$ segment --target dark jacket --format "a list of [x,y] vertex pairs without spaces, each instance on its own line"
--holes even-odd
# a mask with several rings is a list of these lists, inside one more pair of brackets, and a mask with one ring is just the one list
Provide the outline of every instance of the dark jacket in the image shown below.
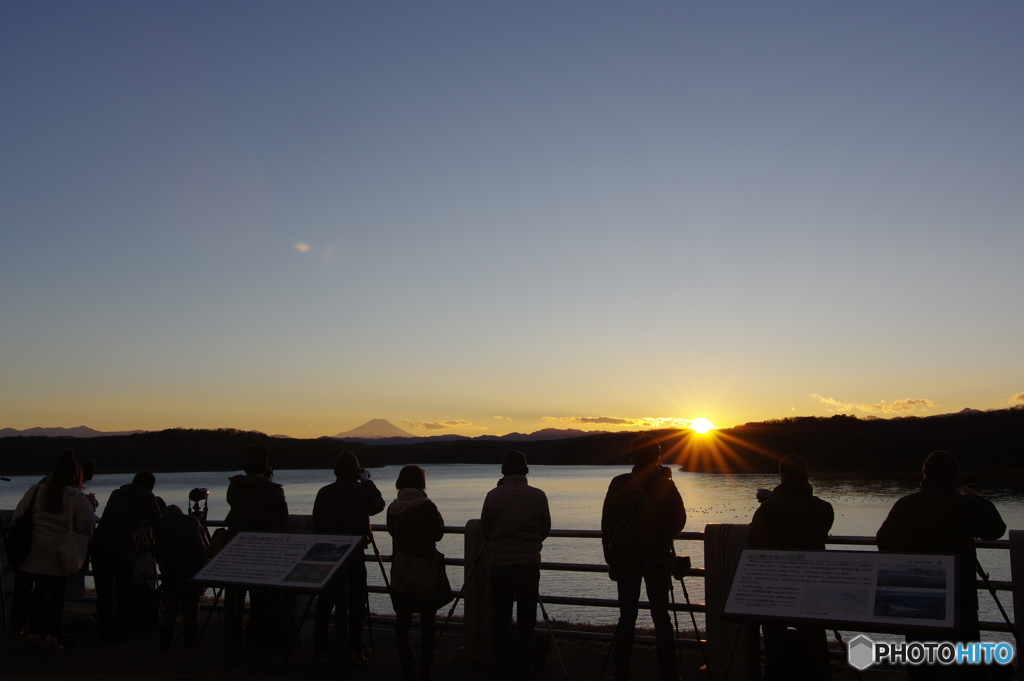
[[[370,524],[369,517],[384,511],[385,505],[382,495],[372,481],[343,481],[339,480],[320,489],[317,494],[312,512],[313,532],[317,534],[336,534],[358,536],[367,536]],[[361,547],[367,544],[363,541]]]
[[994,505],[986,499],[957,494],[955,482],[924,480],[921,484],[921,490],[898,500],[876,534],[879,551],[957,554],[959,558],[962,622],[969,627],[977,625],[977,595],[975,569],[977,557],[973,539],[978,538],[988,541],[999,539],[1006,532],[1006,526]]
[[231,508],[225,519],[229,530],[232,535],[242,531],[261,532],[278,532],[284,530],[289,517],[288,508],[282,486],[261,475],[247,475],[243,474],[231,477],[226,497]]
[[548,501],[543,491],[528,484],[526,475],[510,474],[504,476],[501,484],[490,491],[486,496],[481,513],[480,529],[484,538],[490,542],[491,565],[531,564],[540,562],[542,545],[552,528]]
[[166,509],[163,517],[156,526],[155,534],[156,557],[159,564],[165,591],[173,593],[181,592],[195,573],[205,565],[207,543],[198,519],[184,514],[180,508],[172,506]]
[[140,485],[132,483],[121,486],[112,492],[106,504],[99,523],[93,536],[90,548],[92,554],[126,559],[134,564],[138,562],[140,545],[144,537],[148,534],[149,529],[143,526],[147,522],[154,526],[160,519],[162,514],[156,498],[152,491]]
[[[686,515],[683,501],[673,481],[656,468],[640,469],[634,467],[632,472],[612,478],[603,505],[601,526],[606,562],[616,567],[634,567],[644,562],[668,559],[675,554],[673,537],[685,527]],[[615,558],[622,553],[613,549],[612,544],[623,539],[627,534],[629,548],[624,559]]]
[[813,487],[805,480],[788,480],[775,488],[769,498],[763,502],[755,512],[749,528],[748,543],[750,547],[763,548],[825,550],[827,537],[834,521],[834,512],[831,504],[813,495]]

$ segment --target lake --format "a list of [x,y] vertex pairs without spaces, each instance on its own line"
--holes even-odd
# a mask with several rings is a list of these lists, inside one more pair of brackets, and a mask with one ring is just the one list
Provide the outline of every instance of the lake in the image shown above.
[[[532,466],[528,481],[544,490],[549,499],[553,528],[598,530],[603,499],[611,478],[630,469],[626,466]],[[771,488],[779,482],[776,475],[703,474],[674,471],[673,478],[687,506],[687,531],[702,531],[707,523],[747,523],[756,509],[755,491],[760,487]],[[874,535],[896,500],[918,489],[915,483],[905,481],[812,479],[816,494],[832,503],[836,515],[832,535]],[[447,525],[462,525],[479,515],[483,499],[501,475],[498,467],[467,464],[423,465],[427,478],[427,491],[440,510]],[[223,519],[228,511],[225,495],[229,477],[237,472],[158,473],[155,492],[168,503],[185,507],[192,487],[209,488],[210,519]],[[278,470],[273,480],[283,485],[291,513],[310,514],[318,488],[335,481],[332,471],[310,470]],[[615,598],[614,584],[604,574],[542,572],[541,594]],[[544,543],[543,560],[552,562],[603,563],[600,540],[550,538]],[[995,503],[1009,528],[1024,528],[1024,494],[1020,490],[990,485],[977,485],[980,492]],[[548,614],[555,619],[612,624],[618,616],[615,609],[550,605]],[[11,483],[0,483],[0,508],[13,508],[24,492],[40,476],[14,476]],[[993,579],[1010,580],[1008,551],[982,549],[978,555]],[[87,487],[101,501],[100,512],[111,491],[132,480],[130,474],[99,474]],[[371,469],[372,478],[389,504],[396,496],[394,485],[400,465]],[[702,542],[676,541],[677,553],[691,556],[695,567],[703,567]],[[439,543],[439,549],[449,557],[463,557],[463,535],[450,535]],[[1002,621],[990,595],[981,593],[981,620]],[[703,580],[695,577],[686,579],[692,601],[704,602]],[[390,604],[384,595],[372,595],[372,608],[378,612],[391,612]],[[390,537],[384,531],[376,535],[382,553],[391,553]],[[449,573],[454,589],[463,583],[462,567],[451,567]],[[383,585],[379,569],[368,564],[369,583]],[[1001,591],[1000,598],[1012,617],[1011,594]],[[383,513],[371,519],[375,523],[385,523]],[[649,625],[649,616],[642,614],[640,622]]]

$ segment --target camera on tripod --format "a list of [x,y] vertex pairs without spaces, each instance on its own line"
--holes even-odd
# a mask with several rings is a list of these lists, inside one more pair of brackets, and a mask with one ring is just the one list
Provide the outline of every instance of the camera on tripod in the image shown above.
[[189,500],[192,502],[203,502],[207,501],[210,493],[206,488],[195,488],[190,491],[189,496]]
[[689,556],[674,556],[671,561],[671,574],[673,578],[681,581],[686,574],[691,568],[692,563]]

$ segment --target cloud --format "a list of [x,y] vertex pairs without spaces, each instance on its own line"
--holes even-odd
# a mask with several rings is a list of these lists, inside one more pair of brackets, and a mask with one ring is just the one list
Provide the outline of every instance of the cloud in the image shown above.
[[297,242],[293,245],[295,250],[301,253],[306,253],[310,251],[310,247],[309,244],[302,242]]
[[499,420],[504,420],[509,421],[513,420],[509,417],[506,417],[498,415],[494,415],[492,419]]
[[1024,392],[1015,394],[1011,397],[1009,401],[1010,403],[1017,402],[1024,402]]
[[545,416],[540,419],[544,421],[569,423],[574,424],[624,426],[638,428],[685,428],[691,423],[692,419],[669,417],[625,417],[603,416],[569,416],[561,417]]
[[403,422],[408,424],[413,428],[429,430],[467,429],[478,430],[487,430],[487,427],[473,427],[472,422],[464,420],[454,420],[427,422],[418,422],[403,418]]
[[889,402],[885,400],[872,404],[842,403],[830,397],[826,398],[812,393],[811,397],[818,400],[829,408],[828,412],[843,412],[858,411],[871,414],[881,413],[890,414],[896,414],[916,411],[916,407],[933,407],[938,406],[929,399],[919,398],[907,398]]

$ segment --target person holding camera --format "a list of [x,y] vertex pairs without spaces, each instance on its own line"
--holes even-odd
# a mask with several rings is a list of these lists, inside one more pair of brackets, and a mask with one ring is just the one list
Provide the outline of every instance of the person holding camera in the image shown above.
[[674,639],[668,608],[672,561],[675,555],[674,538],[685,526],[686,516],[683,500],[671,478],[671,471],[660,463],[661,449],[657,441],[650,435],[641,435],[631,442],[631,456],[634,466],[631,472],[616,477],[611,481],[604,501],[601,524],[604,553],[611,579],[617,583],[620,616],[615,633],[614,668],[613,681],[623,681],[631,678],[632,671],[629,665],[635,633],[641,582],[645,583],[655,634],[660,678],[666,681],[679,679],[675,670]]
[[[981,637],[979,623],[976,572],[979,566],[974,538],[990,541],[999,539],[1006,531],[1006,525],[992,502],[979,496],[978,492],[966,486],[957,488],[960,469],[959,460],[947,451],[934,451],[923,461],[921,490],[897,500],[876,535],[878,551],[953,554],[959,555],[960,629],[956,639],[963,641],[979,641]],[[908,667],[909,679],[948,678],[973,678],[982,670],[965,666],[957,667],[953,676],[949,667],[919,665]],[[925,631],[920,634],[907,634],[907,640],[929,641],[935,636]]]
[[[370,530],[370,517],[384,510],[385,504],[382,494],[370,479],[370,472],[361,466],[355,454],[346,449],[337,456],[334,469],[337,481],[320,489],[317,494],[312,514],[314,533],[363,536],[360,552],[368,545],[367,537]],[[350,560],[346,569],[348,596],[348,656],[351,663],[361,667],[368,662],[367,650],[362,641],[362,621],[366,614],[367,573],[363,556],[359,555]],[[330,639],[328,633],[330,615],[337,602],[337,595],[328,587],[319,594],[316,608],[314,646],[316,655],[330,654]]]
[[527,483],[529,470],[525,455],[515,450],[505,453],[501,470],[503,476],[496,487],[487,494],[482,508],[480,528],[484,539],[489,542],[491,559],[492,642],[499,676],[503,676],[512,666],[508,653],[508,633],[512,618],[513,603],[517,603],[518,655],[513,669],[523,674],[533,674],[532,653],[538,598],[542,544],[551,530],[551,519],[547,498],[543,491]]
[[[132,618],[134,572],[139,560],[141,546],[162,516],[160,505],[154,493],[155,477],[153,473],[146,471],[135,474],[132,483],[121,486],[110,494],[89,549],[94,572],[100,640],[110,640],[127,632]],[[113,608],[116,600],[116,613]]]
[[[805,459],[790,454],[779,462],[780,484],[771,491],[758,489],[757,499],[761,504],[754,514],[748,532],[748,546],[759,548],[806,550],[825,550],[827,537],[834,521],[834,512],[831,504],[813,495],[813,489],[808,480],[808,469]],[[792,630],[784,624],[763,624],[762,629],[766,661],[765,680],[817,681],[830,678],[830,669],[825,627],[803,624],[795,625]]]

